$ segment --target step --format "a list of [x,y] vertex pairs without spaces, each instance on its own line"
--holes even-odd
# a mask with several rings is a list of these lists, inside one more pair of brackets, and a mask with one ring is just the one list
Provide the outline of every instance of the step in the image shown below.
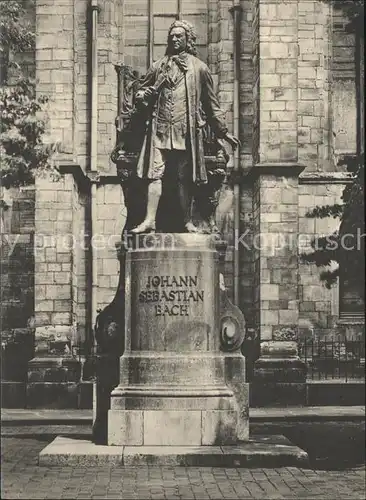
[[83,466],[87,467],[108,465],[121,466],[157,466],[242,467],[276,467],[291,466],[302,467],[308,464],[308,454],[300,448],[293,445],[284,435],[255,435],[247,442],[241,442],[236,445],[228,446],[116,446],[95,445],[92,441],[58,436],[39,453],[39,466]]

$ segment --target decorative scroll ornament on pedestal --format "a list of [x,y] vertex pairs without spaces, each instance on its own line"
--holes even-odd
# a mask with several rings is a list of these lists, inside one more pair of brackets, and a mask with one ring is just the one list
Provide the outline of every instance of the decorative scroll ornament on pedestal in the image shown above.
[[241,310],[230,301],[224,282],[223,276],[220,274],[220,337],[221,349],[226,352],[238,351],[241,347],[245,339],[246,325],[244,316]]

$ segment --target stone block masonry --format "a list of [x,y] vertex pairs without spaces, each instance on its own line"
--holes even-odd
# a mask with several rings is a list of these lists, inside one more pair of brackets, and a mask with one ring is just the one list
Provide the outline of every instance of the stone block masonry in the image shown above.
[[74,142],[77,137],[74,120],[74,39],[73,35],[74,23],[74,0],[63,0],[56,5],[53,0],[47,0],[36,3],[36,64],[37,92],[41,95],[46,95],[50,97],[50,101],[48,109],[49,127],[53,140],[59,142],[62,152],[71,154],[75,152]]
[[148,57],[149,31],[148,4],[148,0],[140,0],[136,1],[128,0],[123,3],[123,21],[124,27],[122,35],[123,51],[123,60],[125,64],[132,67],[141,74],[145,74],[149,64]]
[[259,50],[259,57],[256,61],[260,75],[259,85],[255,86],[254,102],[260,103],[257,114],[260,124],[260,145],[255,143],[255,155],[258,150],[259,161],[299,161],[305,163],[308,169],[332,170],[331,101],[331,20],[331,4],[314,0],[296,0],[289,2],[257,2],[259,24],[254,16],[254,28],[258,34],[253,36],[254,54]]
[[259,22],[256,28],[258,30],[257,41],[259,48],[257,64],[260,71],[259,85],[258,89],[260,130],[258,155],[261,162],[296,161],[298,157],[297,128],[298,117],[297,96],[296,88],[297,84],[298,32],[297,20],[298,12],[298,0],[288,2],[265,2],[259,1]]
[[[296,330],[298,322],[298,304],[297,289],[298,285],[296,236],[298,231],[298,181],[297,177],[299,168],[295,166],[285,167],[290,171],[284,176],[277,176],[275,166],[271,172],[261,174],[260,170],[266,168],[259,165],[257,169],[259,176],[255,186],[258,205],[256,212],[258,233],[254,237],[256,242],[256,246],[260,245],[258,256],[258,281],[257,306],[260,312],[259,322],[261,340],[272,340],[276,332],[284,328],[290,327]],[[292,174],[291,169],[295,170]]]
[[114,166],[110,159],[110,154],[114,146],[115,136],[115,127],[114,123],[117,110],[117,78],[114,66],[120,59],[120,37],[119,33],[121,28],[123,12],[123,2],[120,0],[103,0],[98,18],[98,114],[98,170],[104,172],[114,172]]
[[102,309],[110,303],[116,293],[119,275],[119,263],[116,252],[116,244],[120,242],[123,229],[127,213],[124,205],[122,189],[119,185],[110,185],[107,184],[98,186],[97,193],[97,222],[94,237],[99,243],[95,249],[98,271],[98,292],[97,299],[98,309]]
[[[50,97],[48,112],[50,133],[54,141],[59,142],[59,152],[72,155],[84,169],[88,165],[90,107],[88,86],[90,77],[90,69],[88,69],[88,25],[87,21],[89,0],[62,0],[58,2],[46,0],[36,5],[37,32],[36,43],[36,77],[38,82],[37,91]],[[120,59],[120,45],[118,32],[122,14],[122,0],[106,0],[100,13],[98,28],[98,84],[99,88],[98,125],[98,168],[103,171],[110,171],[112,167],[109,156],[114,144],[114,123],[117,107],[117,81],[113,65]]]
[[[76,329],[74,341],[76,345],[82,345],[86,341],[90,341],[90,327],[88,315],[89,310],[88,303],[88,276],[89,270],[88,261],[89,253],[87,245],[87,241],[89,231],[88,222],[88,193],[84,190],[80,188],[74,178],[73,180],[72,201],[72,214],[73,256],[71,270],[72,296],[72,308],[74,320],[76,324]],[[64,275],[59,278],[65,280]]]
[[275,399],[277,404],[303,404],[305,400],[305,380],[306,372],[304,364],[298,359],[296,342],[283,342],[282,333],[291,329],[295,338],[298,332],[299,314],[298,279],[298,254],[297,245],[298,223],[298,178],[304,167],[297,164],[283,163],[261,163],[254,166],[248,177],[253,183],[253,211],[254,233],[253,238],[254,260],[254,312],[255,324],[259,331],[260,345],[260,356],[254,365],[254,374],[251,386],[251,404],[256,406],[273,404]]
[[87,205],[85,193],[77,183],[73,175],[68,173],[55,182],[45,177],[36,179],[35,229],[36,235],[34,248],[35,256],[35,356],[28,365],[27,399],[32,407],[54,405],[64,407],[75,407],[79,405],[82,371],[78,349],[90,336],[90,326],[87,321],[87,305],[88,299],[86,262],[88,251],[86,244],[86,223]]
[[299,0],[298,13],[298,44],[299,50],[297,74],[298,100],[298,125],[297,129],[298,141],[298,153],[299,161],[304,162],[309,170],[329,171],[334,169],[332,155],[331,105],[331,69],[332,31],[331,4],[327,2],[320,2],[316,0]]
[[[46,179],[37,179],[36,184],[36,209],[35,230],[36,234],[35,251],[36,272],[35,277],[35,308],[36,344],[35,353],[49,352],[49,341],[56,338],[61,342],[66,342],[71,339],[73,327],[72,298],[72,283],[71,279],[72,267],[72,253],[70,249],[70,241],[73,227],[72,214],[72,205],[73,187],[72,178],[66,177],[56,183],[58,189],[54,189],[56,184]],[[52,310],[50,306],[51,300],[53,304]],[[56,217],[49,217],[55,213]]]

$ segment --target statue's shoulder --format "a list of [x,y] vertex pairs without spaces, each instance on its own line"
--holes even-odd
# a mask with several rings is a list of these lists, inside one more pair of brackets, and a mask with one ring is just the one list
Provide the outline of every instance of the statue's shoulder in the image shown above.
[[198,71],[207,72],[209,71],[209,69],[206,63],[197,57],[192,55],[190,55],[191,60],[194,66]]

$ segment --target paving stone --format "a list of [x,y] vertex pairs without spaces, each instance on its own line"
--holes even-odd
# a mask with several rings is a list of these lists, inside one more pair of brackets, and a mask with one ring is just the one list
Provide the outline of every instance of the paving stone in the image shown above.
[[42,428],[46,434],[42,437],[40,431],[27,437],[3,436],[1,450],[2,478],[2,498],[20,498],[55,499],[72,498],[79,499],[102,498],[147,499],[151,498],[214,499],[244,499],[248,498],[279,499],[319,499],[323,500],[344,499],[360,500],[365,498],[365,467],[361,467],[345,470],[315,470],[302,467],[253,468],[183,467],[119,467],[106,465],[87,470],[83,467],[37,467],[37,458],[40,451],[52,440],[46,426]]

